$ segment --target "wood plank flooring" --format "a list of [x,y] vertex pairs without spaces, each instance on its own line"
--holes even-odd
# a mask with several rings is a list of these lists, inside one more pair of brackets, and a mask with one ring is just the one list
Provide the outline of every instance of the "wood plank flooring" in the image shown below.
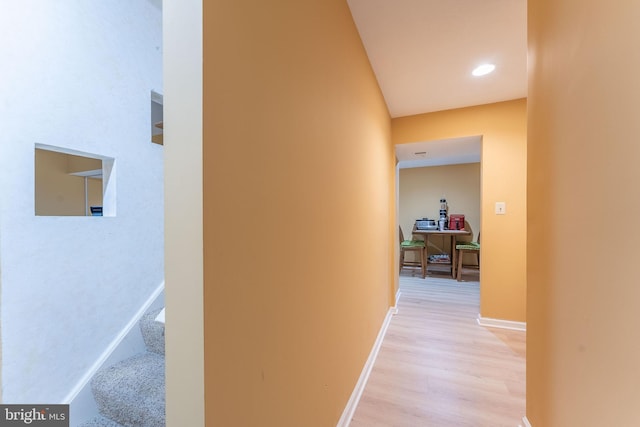
[[518,427],[525,413],[525,332],[482,327],[477,324],[479,309],[479,282],[460,282],[447,278],[428,277],[424,279],[403,274],[400,279],[401,295],[398,304],[399,311],[392,320],[357,409],[351,422],[350,427],[467,427]]

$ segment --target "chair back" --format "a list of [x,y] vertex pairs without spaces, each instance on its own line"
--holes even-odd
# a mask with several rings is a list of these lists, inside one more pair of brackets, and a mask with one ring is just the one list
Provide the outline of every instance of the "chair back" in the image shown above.
[[403,232],[401,226],[399,226],[399,241],[401,244],[404,240],[404,237]]

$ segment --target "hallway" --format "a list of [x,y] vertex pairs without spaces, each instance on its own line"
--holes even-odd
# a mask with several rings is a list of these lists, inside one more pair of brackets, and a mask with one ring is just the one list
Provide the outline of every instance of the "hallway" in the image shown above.
[[392,320],[365,389],[351,423],[351,427],[377,426],[474,427],[517,427],[525,414],[525,332],[482,327],[477,324],[479,308],[479,282],[457,282],[448,278],[428,277],[424,279],[401,274],[400,287],[399,312]]

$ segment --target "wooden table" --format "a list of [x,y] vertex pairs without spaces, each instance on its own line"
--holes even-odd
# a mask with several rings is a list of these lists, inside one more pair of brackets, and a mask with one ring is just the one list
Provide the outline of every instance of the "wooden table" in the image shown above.
[[[456,278],[456,270],[455,272],[457,258],[456,243],[456,237],[470,235],[470,231],[464,230],[419,230],[414,226],[412,233],[415,236],[423,236],[427,253],[428,251],[428,242],[429,236],[439,235],[442,236],[449,236],[451,241],[451,252],[450,256],[451,264],[451,270],[452,278]],[[432,265],[449,265],[446,263],[432,263]],[[427,267],[428,265],[428,257],[427,255]]]

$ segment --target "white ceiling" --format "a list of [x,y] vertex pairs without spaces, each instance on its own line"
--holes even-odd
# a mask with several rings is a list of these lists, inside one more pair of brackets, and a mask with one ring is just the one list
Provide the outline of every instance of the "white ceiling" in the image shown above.
[[[365,48],[392,117],[398,117],[522,98],[527,96],[527,45],[526,0],[347,0]],[[448,163],[465,162],[470,154],[461,152],[460,147],[473,145],[457,139],[450,141],[451,152],[447,152],[445,141],[440,141],[429,150],[416,145],[411,153],[400,150],[398,159],[402,162],[419,160],[412,157],[405,157],[417,151],[426,151],[447,158],[460,156],[459,162],[453,159]],[[494,63],[497,69],[486,77],[472,77],[471,72],[476,66],[486,62]],[[476,141],[479,151],[480,137]]]
[[481,157],[481,136],[473,136],[469,137],[464,137],[431,141],[425,141],[396,145],[396,156],[398,160],[398,167],[403,168],[434,166],[480,162]]

